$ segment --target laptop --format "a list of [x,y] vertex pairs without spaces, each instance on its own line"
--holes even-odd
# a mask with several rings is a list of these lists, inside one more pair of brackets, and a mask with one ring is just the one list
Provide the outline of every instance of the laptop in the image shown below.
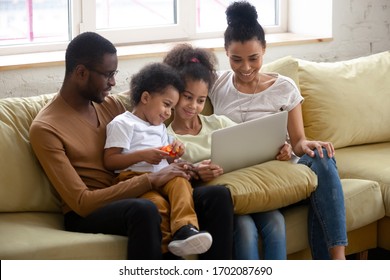
[[242,123],[229,127],[213,131],[211,135],[211,159],[213,163],[217,164],[223,168],[225,173],[250,166],[262,163],[267,161],[274,160],[286,140],[287,132],[287,125],[288,111],[284,111]]

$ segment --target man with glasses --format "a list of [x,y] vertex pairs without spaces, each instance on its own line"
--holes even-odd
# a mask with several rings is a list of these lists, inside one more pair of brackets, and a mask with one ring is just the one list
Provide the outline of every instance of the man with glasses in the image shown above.
[[[93,32],[87,32],[79,35],[70,42],[66,51],[65,64],[65,76],[63,84],[59,92],[48,105],[41,110],[32,123],[30,130],[30,140],[35,153],[49,179],[61,197],[65,228],[68,231],[122,235],[128,237],[127,254],[128,259],[160,259],[173,257],[168,255],[161,256],[161,243],[160,218],[157,208],[152,202],[137,197],[151,190],[159,188],[173,178],[179,176],[189,178],[190,174],[184,163],[172,164],[158,172],[146,174],[112,185],[114,174],[105,169],[103,163],[103,153],[106,135],[106,125],[117,115],[126,111],[123,106],[114,96],[108,95],[115,83],[118,61],[115,47],[110,41]],[[229,192],[225,187],[202,187],[194,189],[194,202],[200,225],[214,236],[213,247],[200,258],[217,259],[231,258],[233,208]]]
[[110,72],[107,73],[101,72],[95,69],[89,69],[90,71],[95,72],[99,74],[104,76],[107,80],[111,80],[111,79],[115,78],[116,74],[120,71],[118,70],[117,70]]

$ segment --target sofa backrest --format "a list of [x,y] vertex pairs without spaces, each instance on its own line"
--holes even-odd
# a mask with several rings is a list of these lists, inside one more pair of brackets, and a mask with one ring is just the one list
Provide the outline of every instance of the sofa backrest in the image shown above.
[[334,144],[335,148],[341,148],[349,146],[390,141],[390,112],[389,108],[390,102],[390,51],[379,53],[346,61],[317,63],[298,59],[299,67],[299,82],[301,93],[305,100],[302,106],[306,136],[311,139],[330,141]]
[[[0,153],[2,156],[0,163],[0,212],[38,211],[55,212],[61,212],[60,201],[57,195],[40,166],[31,148],[29,140],[29,128],[32,121],[43,106],[52,99],[53,94],[22,98],[12,98],[0,99]],[[276,72],[289,77],[294,80],[298,86],[303,83],[305,95],[307,92],[305,87],[307,84],[307,79],[301,73],[303,66],[300,66],[300,71],[298,72],[298,60],[288,56],[263,65],[262,72]],[[127,109],[131,110],[129,99],[128,92],[124,92],[117,95],[120,101],[123,102]],[[207,115],[212,114],[212,106],[208,100],[203,113]],[[321,111],[322,102],[318,104],[314,104],[315,109]],[[307,118],[307,111],[306,110],[305,125],[307,130],[310,119]],[[310,97],[308,102],[307,99],[304,104],[310,104]]]
[[29,128],[32,121],[40,110],[53,96],[52,94],[22,98],[10,98],[0,99],[0,153],[1,157],[0,164],[0,212],[15,212],[30,211],[53,212],[61,212],[60,202],[55,192],[38,162],[31,148],[29,140]]

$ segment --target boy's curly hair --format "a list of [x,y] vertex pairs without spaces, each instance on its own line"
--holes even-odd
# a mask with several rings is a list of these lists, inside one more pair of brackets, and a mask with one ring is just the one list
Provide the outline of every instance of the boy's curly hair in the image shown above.
[[173,68],[166,64],[162,63],[152,63],[145,66],[137,73],[132,76],[130,84],[130,100],[133,106],[137,105],[141,99],[142,93],[146,91],[150,94],[156,94],[161,92],[169,86],[173,86],[181,93],[185,90],[184,84],[178,72]]

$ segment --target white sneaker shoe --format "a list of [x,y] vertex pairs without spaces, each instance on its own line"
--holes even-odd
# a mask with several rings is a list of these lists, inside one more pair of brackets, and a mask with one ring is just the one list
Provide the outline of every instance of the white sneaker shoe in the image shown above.
[[198,231],[193,225],[187,225],[180,228],[174,235],[173,240],[169,243],[168,247],[169,251],[178,256],[184,256],[196,254],[201,254],[209,250],[212,244],[212,236],[207,232],[202,231]]

